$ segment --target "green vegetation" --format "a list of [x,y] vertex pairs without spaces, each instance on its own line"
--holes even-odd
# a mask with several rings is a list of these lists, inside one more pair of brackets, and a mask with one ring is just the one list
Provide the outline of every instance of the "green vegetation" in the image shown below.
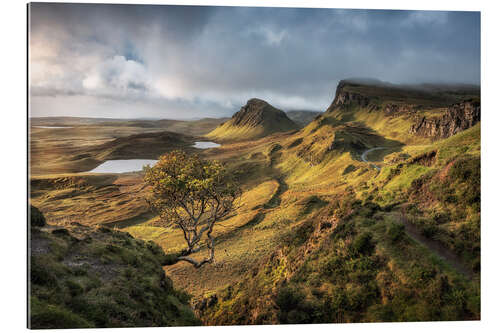
[[[345,207],[327,206],[318,213],[313,223],[305,221],[282,246],[260,264],[261,268],[249,273],[248,277],[231,290],[232,297],[228,300],[217,296],[218,301],[202,311],[203,318],[210,324],[326,323],[337,322],[416,321],[471,319],[479,318],[478,286],[455,273],[446,266],[432,258],[430,254],[406,235],[403,228],[386,217],[383,211],[375,209],[372,223],[368,223],[361,211],[374,211],[351,199],[343,198],[352,202]],[[323,228],[320,243],[315,245],[318,235],[316,230],[321,230],[320,218],[332,211],[339,213],[341,209],[349,212],[334,229]],[[242,316],[245,311],[254,316]],[[235,314],[228,318],[228,313]],[[311,251],[306,257],[307,249]]]
[[[234,202],[240,194],[240,190],[229,173],[219,162],[211,160],[203,160],[197,155],[188,156],[184,151],[175,151],[161,156],[155,166],[145,168],[145,182],[151,186],[151,195],[148,201],[152,207],[158,212],[161,221],[165,226],[174,225],[182,230],[188,248],[183,250],[177,258],[188,262],[199,268],[205,264],[213,262],[215,252],[212,234],[214,225],[234,210]],[[202,239],[206,235],[206,246],[209,253],[207,258],[197,261],[189,256],[199,250]]]
[[166,326],[199,325],[199,321],[192,312],[188,304],[189,297],[186,293],[174,289],[171,281],[164,273],[162,266],[167,259],[161,248],[154,243],[135,239],[129,234],[104,228],[96,229],[75,224],[64,229],[50,228],[46,230],[31,229],[30,302],[30,328],[45,328],[125,327],[144,326]]
[[[69,273],[57,265],[68,262],[69,250],[85,244],[73,229],[75,220],[87,225],[97,223],[120,228],[134,236],[102,244],[93,239],[85,253],[97,253],[99,265],[131,267],[134,277],[116,281],[113,287],[131,295],[139,285],[142,294],[158,280],[148,262],[157,260],[176,287],[192,295],[191,303],[198,318],[207,325],[455,320],[476,320],[480,318],[480,165],[480,123],[443,140],[411,134],[409,129],[420,116],[433,117],[442,115],[450,103],[457,103],[476,94],[473,89],[451,87],[427,91],[355,84],[345,86],[346,95],[344,104],[335,104],[300,130],[254,132],[263,126],[257,117],[237,116],[216,129],[223,146],[201,152],[198,160],[189,149],[177,163],[175,177],[151,183],[158,191],[171,189],[172,194],[198,189],[206,191],[219,160],[241,189],[242,194],[234,203],[234,209],[212,226],[214,261],[199,268],[177,259],[186,246],[182,231],[177,225],[166,225],[159,215],[148,212],[147,195],[152,190],[142,182],[143,173],[116,175],[43,175],[32,177],[32,202],[45,214],[49,229],[63,226],[70,231],[49,232],[51,259],[44,261],[46,251],[35,251],[40,257],[34,261],[37,291],[31,305],[48,323],[50,318],[60,318],[61,325],[82,327],[100,325],[97,317],[87,315],[67,300],[90,296],[86,290],[101,290],[94,278],[98,273],[109,274],[107,270],[92,271],[94,260],[86,268],[87,274]],[[167,289],[187,311],[187,297],[174,289]],[[122,233],[103,229],[97,235],[115,238]],[[205,253],[196,252],[189,255],[198,262],[205,260]],[[157,254],[142,253],[138,244],[144,244]],[[360,159],[364,151],[383,146],[365,156],[369,163]],[[138,301],[130,307],[152,310]],[[138,248],[127,252],[126,239]],[[58,287],[46,295],[46,285],[54,286]],[[177,182],[179,174],[190,175]],[[242,125],[236,131],[234,121]]]
[[34,205],[30,205],[30,221],[31,227],[42,227],[46,225],[46,221],[45,218],[38,208],[33,206]]

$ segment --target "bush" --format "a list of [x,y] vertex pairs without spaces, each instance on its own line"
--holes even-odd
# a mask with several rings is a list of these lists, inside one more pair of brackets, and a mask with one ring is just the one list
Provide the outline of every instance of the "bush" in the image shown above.
[[356,237],[351,245],[350,249],[354,255],[371,255],[373,252],[375,248],[375,243],[374,245],[372,234],[368,232],[366,232]]
[[83,293],[84,291],[84,290],[81,285],[76,282],[69,280],[66,281],[66,286],[67,286],[71,295],[72,296],[74,297]]
[[430,224],[432,225],[426,225],[423,227],[421,232],[422,234],[423,235],[428,238],[432,238],[438,233],[439,229],[436,225]]
[[300,291],[296,289],[291,287],[285,286],[280,289],[277,296],[276,303],[282,312],[288,312],[299,307],[300,303],[305,299],[305,295],[303,295]]
[[286,245],[296,247],[300,246],[305,243],[310,236],[314,230],[314,226],[313,226],[311,221],[308,221],[295,228],[285,235],[283,239]]
[[315,311],[313,305],[305,301],[305,296],[299,289],[286,286],[280,289],[277,296],[276,303],[280,309],[280,322],[293,324],[308,323],[312,322],[312,316]]
[[353,165],[351,164],[347,166],[344,170],[342,174],[343,175],[349,174],[350,173],[356,170],[357,168]]
[[392,223],[389,227],[387,233],[391,242],[395,243],[402,239],[402,238],[405,233],[405,229],[404,225],[400,224]]
[[46,221],[44,216],[38,208],[32,205],[30,205],[30,223],[32,227],[42,227],[46,225]]
[[53,288],[57,287],[58,281],[57,283],[56,271],[55,273],[52,266],[51,266],[49,261],[38,257],[33,257],[31,263],[30,267],[30,271],[31,283],[44,286],[54,287]]
[[36,299],[31,300],[31,310],[30,327],[38,329],[53,329],[76,328],[88,328],[93,326],[89,322],[68,310],[54,305],[46,304],[42,303]]

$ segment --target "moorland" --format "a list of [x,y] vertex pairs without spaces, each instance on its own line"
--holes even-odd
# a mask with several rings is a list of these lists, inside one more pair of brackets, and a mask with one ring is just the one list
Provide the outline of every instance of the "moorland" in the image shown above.
[[[457,320],[480,320],[480,87],[461,85],[434,85],[402,86],[353,80],[340,81],[331,104],[324,112],[295,111],[289,115],[259,98],[250,99],[232,118],[185,121],[171,120],[133,120],[59,117],[30,119],[30,203],[33,207],[31,217],[31,327],[95,327],[309,323]],[[214,225],[215,262],[197,269],[186,262],[168,263],[168,256],[186,247],[180,229],[163,225],[146,200],[149,190],[142,170],[123,173],[95,173],[91,171],[105,161],[127,159],[155,159],[175,149],[223,163],[243,189],[236,210]],[[208,140],[221,146],[201,150],[193,144]],[[201,260],[202,252],[192,256]]]

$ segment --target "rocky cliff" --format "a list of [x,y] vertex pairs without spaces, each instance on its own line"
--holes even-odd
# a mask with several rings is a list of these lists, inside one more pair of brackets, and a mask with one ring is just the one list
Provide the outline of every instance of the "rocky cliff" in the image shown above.
[[349,85],[353,85],[349,81],[341,80],[338,85],[336,91],[335,98],[330,106],[327,111],[336,107],[345,105],[349,105],[354,103],[364,107],[368,106],[370,103],[370,99],[367,97],[358,93],[352,92],[344,88]]
[[480,102],[470,100],[455,104],[447,108],[446,112],[442,116],[430,118],[426,118],[425,116],[420,117],[411,127],[409,131],[410,134],[439,139],[446,138],[471,127],[480,121]]

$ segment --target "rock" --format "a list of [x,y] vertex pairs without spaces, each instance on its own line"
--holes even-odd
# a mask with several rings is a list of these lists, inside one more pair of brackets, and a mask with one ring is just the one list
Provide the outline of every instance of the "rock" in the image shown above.
[[402,114],[409,114],[413,113],[417,111],[417,107],[412,105],[404,104],[387,104],[384,109],[384,113],[388,116],[390,116]]
[[360,94],[355,93],[347,91],[343,88],[348,84],[346,81],[340,81],[337,87],[335,98],[330,108],[337,106],[353,104],[354,103],[364,107],[368,106],[370,102],[370,99]]
[[255,98],[248,100],[246,105],[241,108],[239,112],[235,113],[231,119],[232,125],[240,127],[247,126],[253,127],[264,124],[270,121],[275,121],[281,123],[285,123],[292,129],[296,129],[297,125],[287,117],[286,113],[272,106],[265,101]]
[[220,125],[206,136],[218,140],[228,140],[237,141],[260,138],[278,132],[287,132],[301,128],[287,116],[285,112],[274,107],[265,101],[257,98],[254,98],[249,100],[238,112],[233,115],[231,119]]
[[351,105],[358,105],[367,108],[369,112],[375,111],[380,109],[380,106],[372,103],[370,98],[361,94],[346,90],[346,87],[356,85],[351,82],[347,80],[341,80],[338,85],[336,91],[335,97],[327,112],[332,110],[337,107],[345,107]]
[[449,137],[473,126],[480,121],[480,102],[470,100],[450,106],[442,116],[433,118],[420,117],[411,127],[409,131],[410,134],[437,139],[441,139]]

